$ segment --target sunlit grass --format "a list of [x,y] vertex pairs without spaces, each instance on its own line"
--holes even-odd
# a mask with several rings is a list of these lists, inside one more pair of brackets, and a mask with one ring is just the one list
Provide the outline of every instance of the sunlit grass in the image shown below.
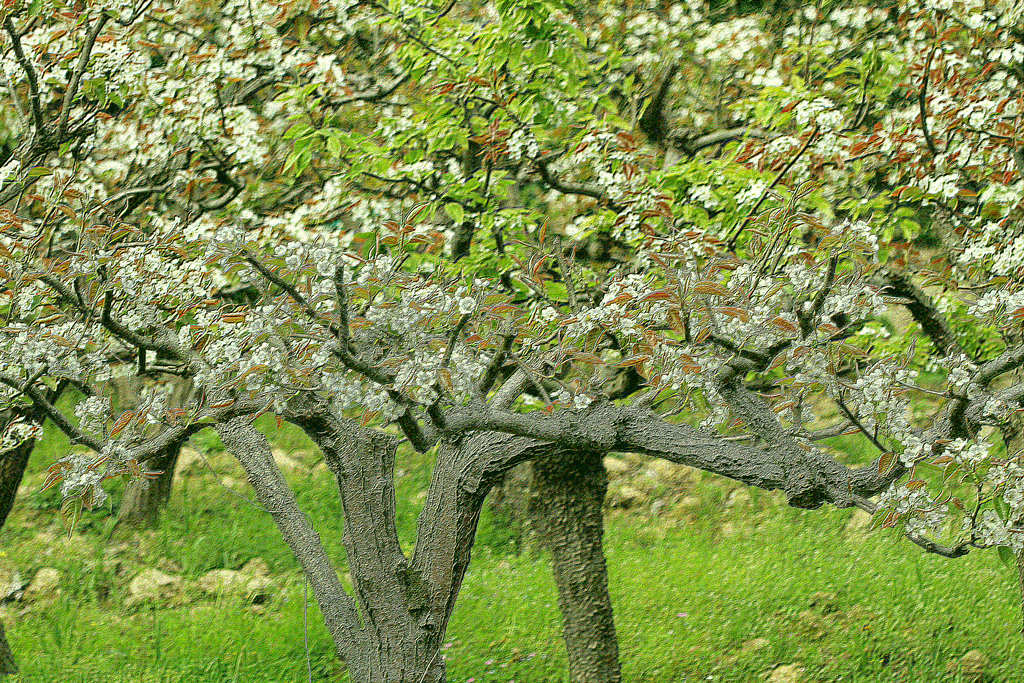
[[[952,680],[949,665],[973,648],[990,657],[989,680],[1014,680],[1024,661],[1016,580],[991,553],[976,553],[955,561],[934,557],[888,535],[846,530],[849,511],[801,511],[786,507],[778,496],[758,491],[727,505],[730,484],[705,475],[687,492],[700,500],[684,510],[667,505],[654,517],[645,509],[608,516],[607,551],[625,674],[627,681],[760,680],[777,664],[800,663],[811,681]],[[193,444],[208,453],[208,464],[198,464],[178,481],[169,507],[156,531],[137,534],[119,532],[106,542],[110,513],[90,512],[76,537],[65,541],[60,520],[45,495],[33,493],[41,468],[68,446],[51,432],[33,457],[27,487],[2,535],[3,562],[29,576],[40,566],[61,570],[60,594],[50,604],[6,605],[4,617],[23,672],[13,681],[306,681],[302,577],[267,514],[256,505],[239,467],[219,450],[216,437],[203,436]],[[444,649],[451,681],[567,681],[554,588],[545,559],[533,549],[515,555],[512,534],[502,520],[488,511]],[[157,566],[190,582],[212,568],[237,568],[258,555],[271,567],[277,588],[270,602],[257,606],[232,598],[208,599],[187,588],[181,605],[124,607],[128,583],[141,567]],[[343,566],[340,506],[332,477],[306,469],[288,477],[330,554]],[[405,456],[399,466],[398,525],[404,543],[410,544],[431,465],[426,458]],[[346,680],[312,599],[307,610],[310,666],[315,680]],[[280,448],[299,452],[308,466],[317,462],[302,434],[263,421]],[[769,641],[758,648],[749,644],[760,637]],[[860,460],[855,436],[848,444]]]

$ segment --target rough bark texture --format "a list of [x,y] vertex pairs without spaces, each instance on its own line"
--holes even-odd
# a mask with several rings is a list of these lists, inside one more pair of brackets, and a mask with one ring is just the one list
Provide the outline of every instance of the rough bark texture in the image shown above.
[[504,473],[521,462],[554,454],[557,449],[544,441],[489,432],[440,442],[437,461],[419,524],[417,542],[411,559],[402,550],[395,525],[394,462],[398,439],[386,433],[363,428],[311,400],[308,405],[290,411],[289,420],[301,427],[319,446],[337,481],[344,514],[344,543],[356,599],[344,591],[318,537],[303,514],[275,462],[265,438],[242,417],[216,426],[225,446],[239,459],[262,505],[266,507],[309,578],[339,656],[346,661],[352,679],[359,683],[442,683],[447,675],[440,649],[469,561],[481,509],[486,495]]
[[[175,468],[180,451],[187,439],[181,439],[169,445],[157,456],[146,464],[151,471],[160,472],[157,476],[134,479],[126,487],[118,513],[118,524],[136,527],[146,527],[155,525],[171,494]],[[134,396],[138,394],[143,384],[139,377],[117,382],[115,388],[120,408],[128,408],[134,404]],[[174,407],[180,407],[191,390],[191,382],[185,381],[176,383],[169,403]]]
[[18,669],[11,649],[6,639],[6,634],[2,623],[0,623],[0,676],[4,676],[17,673]]
[[531,512],[542,542],[550,553],[563,624],[563,633],[569,661],[570,679],[573,683],[618,683],[621,679],[617,638],[608,586],[607,568],[602,546],[603,528],[603,508],[608,481],[601,454],[589,452],[573,452],[534,462]]
[[35,440],[29,440],[8,451],[0,454],[0,527],[1,529],[12,508],[30,456],[35,444]]
[[282,536],[303,568],[321,610],[322,616],[335,644],[338,656],[345,661],[354,680],[360,683],[371,680],[366,669],[367,638],[359,626],[360,620],[355,602],[344,590],[316,532],[298,506],[295,497],[274,460],[265,437],[253,428],[244,418],[217,425],[216,429],[226,448],[238,459],[255,491],[259,501],[271,515]]
[[159,475],[132,480],[126,487],[118,513],[118,523],[130,526],[153,526],[158,521],[160,514],[170,497],[176,464],[183,442],[177,442],[167,447],[165,451],[148,463],[149,467]]
[[[10,450],[0,454],[0,529],[5,523],[7,518],[11,511],[29,459],[35,444],[35,439],[29,439]],[[0,676],[16,673],[18,669],[11,649],[7,641],[4,626],[0,621]],[[4,417],[2,431],[16,416],[7,413]]]
[[[9,451],[0,455],[0,527],[1,529],[11,510],[30,455],[34,446],[34,440],[29,440]],[[6,634],[2,622],[0,622],[0,676],[16,673],[18,669],[11,649],[6,639]]]

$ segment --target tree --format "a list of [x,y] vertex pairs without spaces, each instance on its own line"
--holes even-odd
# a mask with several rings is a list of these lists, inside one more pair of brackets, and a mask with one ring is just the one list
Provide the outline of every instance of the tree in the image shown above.
[[[203,6],[12,4],[4,9],[11,115],[2,190],[0,381],[8,407],[47,416],[81,448],[53,466],[49,483],[61,483],[68,514],[103,501],[106,477],[142,477],[156,460],[200,429],[214,428],[241,465],[308,577],[338,651],[356,681],[443,681],[439,648],[469,562],[480,505],[504,472],[526,461],[552,493],[538,511],[574,534],[549,534],[574,680],[619,679],[601,548],[602,456],[615,450],[647,454],[783,493],[794,507],[861,507],[929,551],[954,557],[980,546],[1021,553],[1022,467],[1003,439],[1021,402],[1019,260],[1005,239],[1019,224],[1017,7],[994,2],[977,22],[978,2],[939,7],[787,8],[740,16],[711,7],[624,8],[523,1],[464,7],[456,3],[335,6],[230,2],[215,14]],[[268,412],[305,430],[338,480],[354,594],[348,594],[251,420]],[[400,439],[437,458],[413,553],[404,552],[395,531],[393,469]],[[144,391],[135,407],[113,415],[106,382],[130,374],[188,379],[195,389],[179,409],[159,391]],[[870,465],[852,466],[827,443],[843,433],[860,433],[879,453]],[[880,323],[891,305],[907,306],[921,334],[886,340]],[[68,384],[85,394],[72,417],[59,411],[51,394]],[[609,644],[597,659],[582,646],[596,639]],[[970,108],[944,104],[969,90]],[[929,412],[914,419],[910,396]],[[943,248],[925,256],[923,237]]]

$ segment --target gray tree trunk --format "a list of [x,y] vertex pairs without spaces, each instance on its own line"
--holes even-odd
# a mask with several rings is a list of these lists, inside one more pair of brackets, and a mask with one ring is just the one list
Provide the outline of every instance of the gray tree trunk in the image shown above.
[[[175,468],[180,451],[186,441],[181,441],[169,446],[167,450],[148,464],[149,470],[160,473],[152,477],[133,479],[126,487],[118,512],[117,520],[118,524],[132,527],[150,527],[156,524],[164,507],[169,500],[172,489]],[[141,378],[134,377],[116,382],[115,391],[120,409],[130,407],[133,402],[131,397],[137,393],[144,383]],[[171,407],[181,407],[191,389],[191,381],[180,381],[175,384],[170,403]]]
[[[29,440],[4,453],[0,454],[0,527],[1,529],[13,506],[17,492],[23,477],[28,460],[34,446],[34,440]],[[4,626],[0,622],[0,676],[17,673],[18,669],[11,649],[7,641]]]
[[336,478],[343,509],[344,541],[355,596],[349,595],[339,583],[336,571],[273,459],[266,438],[242,418],[215,426],[222,441],[242,464],[261,504],[266,508],[306,573],[337,651],[356,683],[444,683],[447,670],[440,649],[470,558],[482,504],[488,492],[507,470],[530,459],[549,456],[557,450],[548,442],[488,432],[455,441],[442,440],[424,508],[420,517],[416,546],[411,558],[401,549],[395,524],[394,461],[398,440],[390,434],[363,428],[309,399],[309,409],[296,408],[288,417],[317,443]]
[[[28,439],[8,451],[0,453],[0,529],[4,524],[11,511],[29,459],[35,444],[35,439]],[[13,653],[7,640],[4,626],[0,622],[0,676],[17,673],[18,669]],[[0,432],[4,431],[11,422],[20,417],[28,417],[32,419],[41,419],[38,413],[30,410],[24,413],[3,413]],[[55,401],[63,389],[51,392],[49,398]]]
[[530,508],[541,542],[550,553],[563,625],[563,635],[567,651],[571,682],[576,683],[619,683],[621,679],[617,637],[608,585],[607,567],[603,551],[603,508],[608,482],[601,454],[574,452],[532,462],[533,476]]
[[156,524],[163,509],[170,497],[176,464],[183,442],[178,442],[169,446],[167,450],[148,465],[153,471],[159,472],[158,475],[131,480],[126,487],[118,512],[118,524],[136,527],[148,527]]

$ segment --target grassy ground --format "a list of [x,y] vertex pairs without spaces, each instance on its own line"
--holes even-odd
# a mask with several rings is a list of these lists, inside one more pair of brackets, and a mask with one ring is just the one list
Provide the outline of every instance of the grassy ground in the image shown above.
[[[631,464],[630,486],[644,488],[644,501],[628,511],[614,510],[608,516],[607,551],[626,681],[764,680],[780,665],[801,666],[805,681],[959,680],[955,663],[969,650],[980,650],[988,659],[986,680],[1019,680],[1024,653],[1016,578],[989,552],[951,561],[932,556],[883,534],[848,528],[850,513],[836,510],[802,511],[787,508],[776,495],[736,489],[712,477],[649,477],[650,472]],[[38,493],[41,469],[68,446],[52,432],[36,453],[18,506],[0,535],[0,565],[29,579],[42,566],[61,572],[57,594],[9,602],[0,609],[23,671],[14,681],[156,682],[161,681],[307,681],[306,632],[313,680],[345,680],[312,599],[305,606],[303,579],[267,515],[252,504],[240,470],[219,449],[214,436],[193,443],[206,456],[181,474],[165,518],[155,531],[106,538],[110,513],[89,513],[72,539],[65,540],[54,493]],[[529,549],[517,554],[509,527],[488,512],[482,521],[479,541],[444,648],[452,681],[566,681],[554,589],[544,557]],[[284,431],[275,441],[296,460],[288,477],[332,556],[342,558],[339,506],[332,483],[300,435]],[[196,588],[198,578],[211,569],[236,569],[258,556],[270,567],[274,589],[270,601],[255,606],[243,596],[209,597]],[[399,476],[399,530],[410,543],[430,463],[412,459]],[[182,588],[168,600],[125,607],[129,581],[146,566],[183,578]]]

